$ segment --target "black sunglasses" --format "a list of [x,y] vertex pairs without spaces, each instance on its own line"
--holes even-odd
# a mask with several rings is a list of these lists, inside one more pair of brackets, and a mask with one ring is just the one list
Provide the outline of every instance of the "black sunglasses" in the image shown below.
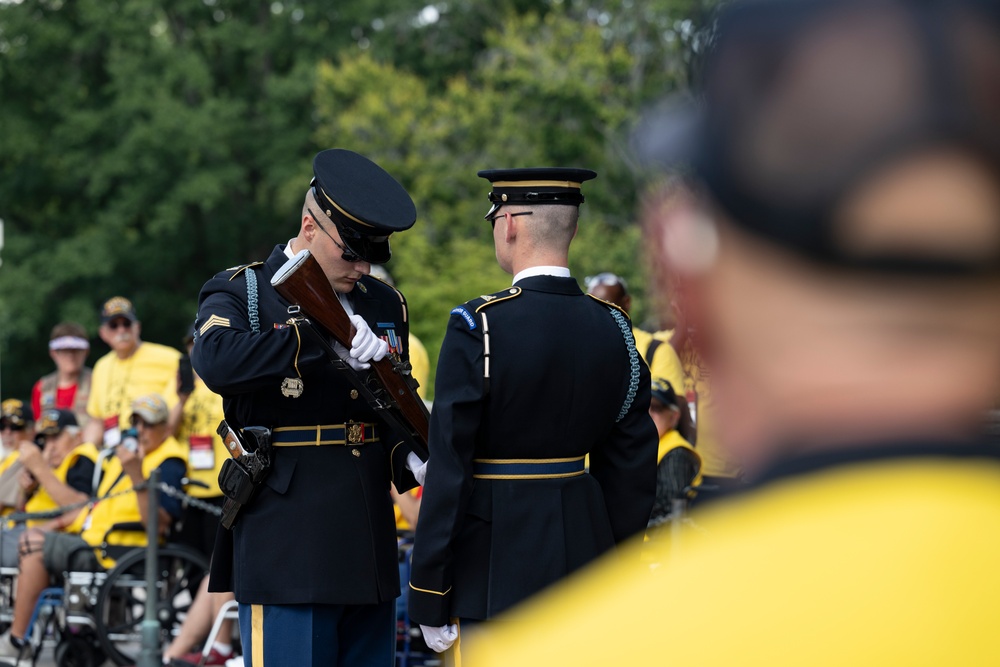
[[0,430],[6,430],[8,429],[16,432],[18,431],[22,431],[26,428],[24,424],[17,424],[11,421],[3,420],[0,426]]
[[[307,206],[307,210],[316,224],[331,240],[342,252],[342,259],[349,263],[354,263],[365,260],[337,241],[322,225],[315,214]],[[340,231],[339,226],[337,231]]]
[[[528,215],[532,215],[534,211],[521,211],[523,212],[509,213],[510,217],[514,217]],[[496,220],[501,214],[498,212],[489,218],[490,224],[491,222],[491,227],[495,228],[495,224]]]
[[116,330],[120,328],[132,328],[133,322],[129,320],[125,319],[118,319],[106,323],[107,327],[112,330]]

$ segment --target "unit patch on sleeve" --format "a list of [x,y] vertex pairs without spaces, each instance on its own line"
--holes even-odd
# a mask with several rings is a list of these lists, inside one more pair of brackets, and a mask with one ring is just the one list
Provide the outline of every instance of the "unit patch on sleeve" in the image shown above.
[[476,327],[476,322],[474,318],[464,307],[460,306],[450,310],[451,314],[457,314],[461,316],[464,320],[468,326],[470,330],[474,330]]

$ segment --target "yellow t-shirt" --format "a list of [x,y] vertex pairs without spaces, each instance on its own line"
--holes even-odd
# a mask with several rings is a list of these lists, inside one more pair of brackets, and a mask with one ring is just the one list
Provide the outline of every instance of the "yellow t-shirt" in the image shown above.
[[[82,457],[96,463],[98,456],[98,451],[92,443],[84,443],[77,446],[66,455],[60,463],[52,472],[59,481],[65,483],[70,468]],[[44,487],[40,486],[25,505],[25,511],[31,513],[44,512],[60,507]],[[33,519],[26,522],[27,527],[32,527],[44,524],[48,520],[38,519]]]
[[131,357],[122,360],[112,351],[98,360],[94,367],[87,411],[91,416],[104,421],[106,430],[111,425],[110,421],[117,418],[117,428],[128,428],[131,415],[131,404],[135,399],[148,394],[159,394],[171,408],[177,402],[176,387],[178,365],[181,354],[177,349],[153,343],[143,342]]
[[[92,506],[83,522],[82,538],[92,546],[100,546],[108,530],[115,524],[141,521],[141,516],[135,493],[128,493],[133,487],[131,478],[125,473],[118,458],[113,456],[108,462],[97,495],[101,499]],[[184,458],[187,451],[172,437],[168,437],[159,447],[142,458],[142,475],[148,479],[151,472],[169,458]],[[146,532],[122,532],[113,534],[109,540],[110,544],[125,546],[141,546],[146,544]],[[97,556],[103,567],[113,567],[114,560]]]
[[409,344],[409,359],[411,366],[411,375],[419,384],[417,391],[417,395],[422,399],[426,399],[426,388],[429,381],[429,358],[425,347],[419,339],[410,331],[408,338]]
[[200,378],[196,378],[194,390],[184,405],[182,419],[178,430],[177,439],[188,451],[188,474],[191,479],[206,484],[208,488],[192,485],[186,491],[192,496],[202,498],[214,498],[222,495],[218,483],[219,473],[223,463],[230,456],[221,438],[216,432],[219,424],[224,418],[222,397],[209,389]]
[[[684,368],[676,352],[669,343],[657,334],[653,334],[634,327],[632,331],[635,339],[637,349],[649,367],[652,378],[664,379],[670,382],[678,396],[684,397]],[[650,345],[654,337],[661,341],[654,352],[651,365],[648,355]]]
[[475,667],[574,665],[706,665],[756,667],[883,667],[887,666],[994,665],[1000,663],[1000,644],[995,631],[997,605],[1000,598],[1000,463],[983,459],[964,460],[941,457],[850,465],[774,482],[755,491],[694,511],[673,553],[668,539],[646,544],[660,556],[657,568],[641,565],[636,543],[506,617],[462,639],[462,659]]

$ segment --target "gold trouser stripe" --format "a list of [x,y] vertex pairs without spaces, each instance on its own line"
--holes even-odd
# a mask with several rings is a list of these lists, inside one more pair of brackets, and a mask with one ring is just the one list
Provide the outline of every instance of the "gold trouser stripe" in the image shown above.
[[455,618],[455,623],[457,627],[458,635],[452,649],[452,663],[454,667],[461,667],[462,663],[461,656],[461,636],[462,634],[460,620]]
[[263,623],[263,605],[255,604],[251,606],[251,627],[252,633],[251,642],[252,646],[251,667],[264,667],[264,649],[263,644],[264,640]]

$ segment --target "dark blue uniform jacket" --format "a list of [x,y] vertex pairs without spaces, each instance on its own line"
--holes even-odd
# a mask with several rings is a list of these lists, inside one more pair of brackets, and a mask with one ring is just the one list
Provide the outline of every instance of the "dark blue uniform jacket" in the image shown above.
[[[332,445],[275,448],[273,469],[249,506],[244,507],[232,532],[221,530],[213,558],[212,590],[234,590],[238,602],[252,604],[367,604],[394,599],[399,593],[396,535],[389,485],[394,480],[401,491],[416,484],[404,461],[409,449],[376,415],[341,372],[333,367],[322,347],[305,328],[289,326],[289,304],[270,286],[270,279],[287,258],[279,244],[265,263],[223,271],[204,285],[200,297],[192,362],[210,389],[223,396],[226,419],[234,429],[249,426],[281,427],[342,424],[354,421],[376,425],[366,430],[366,442],[358,446]],[[406,303],[398,290],[367,276],[356,285],[350,296],[355,313],[362,315],[375,333],[387,339],[402,359],[408,359],[408,329]],[[258,333],[253,333],[248,305],[247,278],[252,271],[256,280]],[[304,390],[298,398],[283,395],[281,388],[285,378],[297,378],[300,372]]]
[[[613,306],[583,294],[574,278],[538,276],[521,280],[515,287],[471,301],[453,310],[439,358],[429,439],[430,459],[413,554],[409,598],[410,616],[423,625],[441,626],[453,618],[488,619],[575,570],[624,539],[645,529],[655,494],[657,434],[649,415],[650,373],[636,351],[627,316]],[[559,459],[590,454],[590,473],[572,477],[545,479],[474,479],[473,459]]]

